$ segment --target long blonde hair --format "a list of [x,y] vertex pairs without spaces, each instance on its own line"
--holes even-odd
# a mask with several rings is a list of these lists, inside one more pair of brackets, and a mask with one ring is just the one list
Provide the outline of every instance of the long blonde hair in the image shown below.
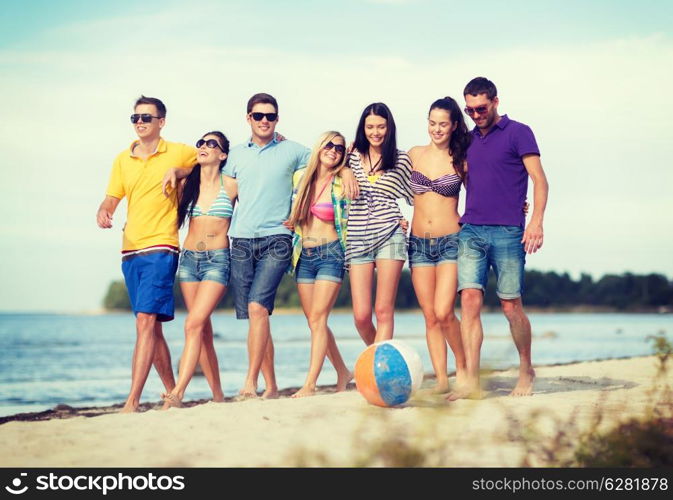
[[[336,131],[328,131],[323,133],[315,144],[313,148],[304,173],[299,185],[297,195],[291,213],[289,221],[293,226],[300,226],[306,222],[310,215],[310,207],[313,199],[320,163],[320,152],[328,142],[332,141],[336,137],[340,137],[346,145],[345,137],[340,133]],[[344,166],[346,162],[346,152],[343,153],[340,163],[332,169],[332,174],[337,175]]]

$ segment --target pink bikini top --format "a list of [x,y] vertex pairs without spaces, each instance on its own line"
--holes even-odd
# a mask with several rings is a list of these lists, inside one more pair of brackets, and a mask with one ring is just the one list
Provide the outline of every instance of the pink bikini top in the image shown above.
[[[314,203],[310,208],[311,213],[316,217],[326,222],[334,222],[334,208],[332,202],[324,202],[322,203]],[[332,177],[331,175],[327,180],[318,194],[315,199],[319,199],[325,189],[327,185],[331,185]]]

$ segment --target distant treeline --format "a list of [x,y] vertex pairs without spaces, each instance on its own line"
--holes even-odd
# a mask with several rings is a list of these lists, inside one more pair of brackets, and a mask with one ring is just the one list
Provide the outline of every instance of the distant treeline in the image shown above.
[[[525,282],[524,305],[545,308],[567,308],[587,306],[624,311],[653,310],[664,307],[669,309],[673,307],[673,283],[661,274],[638,275],[627,273],[620,275],[607,274],[595,282],[589,274],[582,274],[579,280],[573,280],[568,273],[544,272],[531,270],[525,272]],[[107,310],[130,310],[130,305],[124,281],[115,281],[110,284],[103,305]],[[405,268],[401,277],[396,302],[396,308],[401,309],[419,308],[413,288],[409,270]],[[289,275],[285,275],[278,289],[276,300],[276,307],[300,307],[295,281]],[[350,285],[347,273],[334,307],[351,307]],[[486,292],[485,305],[494,307],[499,305],[495,290],[495,277],[491,274]],[[176,281],[174,292],[177,309],[185,309],[184,302]],[[217,308],[233,308],[233,296],[227,293]]]

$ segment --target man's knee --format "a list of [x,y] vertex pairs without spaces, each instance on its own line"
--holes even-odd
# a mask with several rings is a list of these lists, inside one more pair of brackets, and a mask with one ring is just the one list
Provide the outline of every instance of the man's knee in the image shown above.
[[151,314],[139,312],[136,316],[136,324],[138,332],[146,332],[151,333],[158,329],[156,327],[157,323],[156,318],[156,314]]
[[500,299],[502,310],[507,319],[511,321],[515,321],[520,319],[524,317],[525,315],[523,308],[521,299]]
[[261,319],[269,317],[269,312],[266,307],[256,302],[248,302],[248,314],[250,319]]
[[464,289],[460,292],[461,300],[461,310],[465,313],[479,313],[481,309],[483,302],[483,292],[479,289]]

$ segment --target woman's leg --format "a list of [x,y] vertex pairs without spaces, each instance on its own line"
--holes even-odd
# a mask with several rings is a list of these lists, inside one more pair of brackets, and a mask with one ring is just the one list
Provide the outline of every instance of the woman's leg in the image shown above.
[[426,327],[426,340],[431,361],[436,378],[435,392],[441,393],[448,392],[449,386],[447,372],[447,351],[444,333],[435,313],[436,293],[436,266],[417,266],[412,268],[411,273],[412,281],[416,295],[424,316]]
[[304,386],[291,397],[302,397],[314,394],[317,382],[328,348],[328,335],[327,318],[340,288],[341,284],[326,280],[316,280],[314,284],[298,284],[299,293],[303,308],[308,311],[307,318],[311,332],[311,351],[309,371]]
[[202,344],[199,360],[199,363],[206,378],[213,394],[213,401],[218,402],[224,402],[224,397],[221,385],[219,370],[219,366],[214,345],[214,335],[211,320],[209,316],[203,331]]
[[185,345],[180,362],[178,380],[176,386],[171,393],[164,406],[164,410],[175,404],[175,400],[182,401],[187,386],[192,377],[201,352],[203,332],[212,312],[223,295],[226,289],[225,285],[212,281],[204,281],[196,283],[182,283],[181,286],[196,287],[196,292],[192,294],[193,300],[190,308],[188,304],[188,313],[185,323]]
[[438,265],[436,269],[435,308],[435,313],[440,324],[444,335],[455,357],[456,375],[456,384],[461,386],[464,382],[466,371],[466,362],[460,328],[460,323],[455,314],[455,304],[457,293],[457,264],[453,263],[444,263]]
[[375,340],[377,334],[377,330],[372,321],[372,291],[374,271],[374,263],[368,263],[364,264],[357,264],[351,265],[350,272],[350,282],[352,303],[355,326],[366,345],[371,345]]
[[377,287],[375,303],[375,311],[377,322],[375,342],[393,339],[394,321],[394,313],[395,301],[402,268],[404,264],[403,260],[382,259],[376,260],[377,278]]

